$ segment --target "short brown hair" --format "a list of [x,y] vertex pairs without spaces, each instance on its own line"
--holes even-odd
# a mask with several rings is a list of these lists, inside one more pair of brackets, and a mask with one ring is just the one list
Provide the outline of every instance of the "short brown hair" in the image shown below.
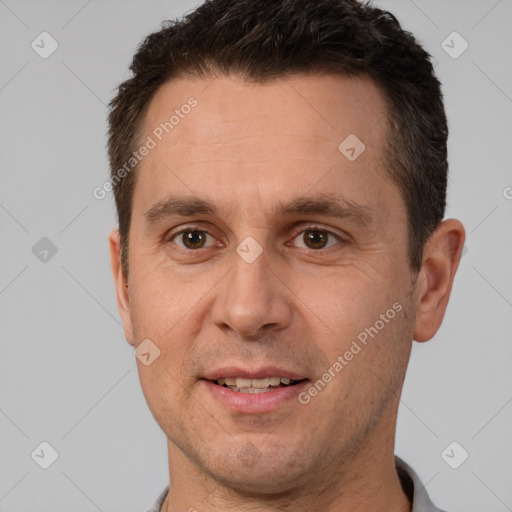
[[184,75],[206,77],[213,74],[235,74],[246,80],[261,83],[296,73],[314,72],[356,75],[362,74],[370,76],[384,93],[388,106],[387,117],[390,133],[386,155],[389,178],[399,189],[405,202],[407,213],[410,270],[417,273],[421,268],[424,244],[442,219],[445,211],[448,166],[447,161],[447,144],[448,130],[440,84],[434,73],[429,55],[409,32],[403,30],[393,14],[355,0],[206,0],[201,6],[180,20],[163,22],[161,30],[150,34],[138,48],[130,68],[132,76],[120,85],[117,94],[110,103],[108,151],[120,233],[123,271],[128,275],[128,241],[134,188],[136,183],[136,168],[121,179],[115,174],[131,157],[138,144],[143,117],[155,92],[165,81]]

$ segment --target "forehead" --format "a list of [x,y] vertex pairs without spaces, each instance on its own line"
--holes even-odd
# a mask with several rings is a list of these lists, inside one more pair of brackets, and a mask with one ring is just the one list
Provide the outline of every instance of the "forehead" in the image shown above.
[[[232,137],[239,133],[264,138],[269,142],[279,136],[302,137],[313,142],[314,137],[336,150],[341,136],[355,134],[365,138],[371,146],[376,141],[385,124],[385,106],[383,94],[368,76],[325,75],[313,73],[295,75],[278,78],[263,84],[248,82],[239,78],[222,76],[217,78],[203,79],[184,77],[167,82],[159,88],[151,101],[143,122],[143,132],[148,134],[170,119],[174,113],[184,107],[192,97],[197,101],[197,106],[191,111],[191,121],[183,122],[189,115],[172,120],[178,123],[167,133],[163,134],[168,144],[191,144],[204,146],[205,151],[212,151],[214,144],[235,142],[239,145],[242,137]],[[257,148],[259,156],[266,148]],[[372,130],[379,125],[380,130]],[[249,149],[249,142],[244,149]],[[274,146],[279,147],[278,140]]]
[[309,74],[284,77],[262,84],[224,76],[206,79],[183,77],[165,83],[155,94],[143,120],[141,141],[153,140],[153,147],[140,163],[134,204],[147,209],[168,195],[180,193],[193,194],[204,197],[254,207],[272,207],[272,198],[291,199],[306,195],[313,189],[321,193],[337,191],[353,202],[380,204],[383,200],[382,194],[393,193],[385,171],[383,151],[386,140],[387,123],[384,96],[369,77]]

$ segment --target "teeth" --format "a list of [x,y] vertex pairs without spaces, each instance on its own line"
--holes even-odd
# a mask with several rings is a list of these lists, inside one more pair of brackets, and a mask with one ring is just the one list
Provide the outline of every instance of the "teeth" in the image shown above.
[[236,381],[235,386],[241,388],[247,388],[252,386],[252,381],[251,379],[241,378],[236,378]]
[[234,387],[231,386],[228,388],[234,391],[245,393],[252,393],[250,394],[259,393],[264,393],[272,390],[270,388],[266,388],[260,389],[249,387],[242,388]]
[[281,384],[288,385],[292,382],[290,378],[270,377],[269,378],[259,379],[233,378],[220,378],[216,380],[217,384],[223,386],[224,384],[227,386],[238,388],[256,389],[258,390],[267,388],[271,386],[274,387],[278,386]]
[[269,377],[271,378],[257,379],[252,379],[252,384],[250,385],[254,388],[263,389],[261,388],[266,388],[270,386],[279,386],[280,382],[281,382],[279,377]]

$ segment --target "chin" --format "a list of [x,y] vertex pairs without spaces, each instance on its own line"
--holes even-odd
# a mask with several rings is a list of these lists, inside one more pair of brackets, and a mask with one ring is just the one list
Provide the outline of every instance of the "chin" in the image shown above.
[[294,489],[300,486],[298,475],[293,474],[284,468],[268,471],[258,467],[241,469],[237,467],[230,470],[224,469],[221,474],[211,475],[220,483],[226,487],[230,488],[238,493],[247,497],[259,497],[266,496],[270,499],[274,500],[280,497],[284,497],[288,494],[293,494]]
[[289,446],[285,452],[282,446],[269,446],[267,441],[265,448],[257,448],[263,444],[257,444],[256,440],[250,441],[249,436],[246,444],[235,449],[231,447],[224,450],[216,457],[216,461],[209,468],[203,467],[210,475],[214,479],[223,485],[247,496],[271,496],[275,498],[279,495],[285,495],[299,486],[304,479],[305,463],[301,456],[303,452],[298,445],[295,449]]

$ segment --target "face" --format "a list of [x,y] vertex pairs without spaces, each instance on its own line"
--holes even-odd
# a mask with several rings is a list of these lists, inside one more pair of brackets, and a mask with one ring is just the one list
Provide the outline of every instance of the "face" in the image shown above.
[[[399,192],[388,180],[383,156],[388,135],[382,93],[369,79],[338,76],[299,75],[257,86],[228,76],[211,80],[181,78],[162,86],[152,101],[144,121],[141,141],[155,142],[139,164],[129,239],[129,276],[127,289],[118,281],[118,298],[128,341],[135,346],[148,339],[161,353],[151,364],[137,363],[144,395],[155,418],[176,451],[208,477],[242,489],[274,491],[324,478],[339,463],[392,437],[398,400],[414,335],[415,307],[414,276],[409,272],[405,206]],[[219,378],[240,378],[244,381],[227,381],[240,388],[272,385],[261,392],[236,391],[213,382]],[[286,386],[287,381],[259,379],[283,376],[301,382]],[[172,127],[161,127],[178,108]],[[113,259],[118,257],[119,246],[113,243]]]

